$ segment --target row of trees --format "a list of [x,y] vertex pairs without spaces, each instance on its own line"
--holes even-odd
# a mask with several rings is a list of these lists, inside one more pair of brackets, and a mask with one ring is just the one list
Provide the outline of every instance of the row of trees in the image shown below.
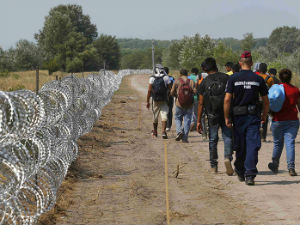
[[[271,67],[278,69],[285,67],[291,68],[295,72],[300,73],[300,52],[299,48],[300,44],[300,30],[294,27],[289,27],[285,26],[274,29],[268,38],[254,38],[252,33],[245,33],[243,40],[238,40],[233,38],[211,39],[208,35],[202,36],[198,34],[191,37],[185,37],[180,40],[168,41],[160,42],[155,40],[155,61],[173,69],[178,69],[182,67],[189,69],[200,66],[202,61],[207,57],[211,56],[216,58],[220,68],[224,68],[225,63],[229,61],[234,62],[238,62],[239,56],[243,50],[251,50],[254,57],[254,62],[265,62]],[[122,44],[121,53],[121,68],[151,68],[151,40],[129,39],[121,39],[120,42]],[[136,42],[135,46],[132,44]]]
[[[95,71],[103,68],[105,63],[107,69],[132,68],[132,69],[143,68],[151,68],[152,64],[151,50],[152,40],[130,39],[117,39],[113,36],[101,34],[99,37],[96,25],[92,24],[88,15],[83,14],[82,7],[78,5],[60,5],[51,9],[45,20],[43,28],[34,35],[38,44],[24,40],[18,41],[15,47],[5,51],[0,46],[0,71],[11,71],[32,69],[38,66],[47,70],[51,73],[58,70],[70,72],[89,71]],[[228,61],[237,62],[241,51],[246,50],[251,50],[255,61],[266,62],[271,66],[277,68],[288,67],[299,73],[300,63],[300,30],[294,27],[285,27],[274,29],[269,38],[263,38],[255,39],[251,33],[245,34],[242,40],[231,38],[213,39],[206,35],[204,37],[197,34],[191,37],[185,37],[181,40],[165,41],[155,41],[155,62],[160,63],[173,69],[199,67],[201,63],[206,57],[211,56],[215,57],[219,65],[223,66]]]
[[37,44],[25,40],[21,40],[17,43],[15,48],[12,48],[6,51],[0,48],[0,69],[9,71],[16,70],[24,70],[34,68],[38,66],[49,70],[50,73],[59,70],[70,72],[87,71],[94,71],[104,67],[104,63],[108,69],[118,69],[120,62],[120,50],[119,45],[115,37],[108,35],[103,35],[98,36],[96,25],[92,24],[88,15],[84,15],[81,6],[77,5],[60,5],[51,9],[48,16],[46,16],[43,28],[39,32],[35,34]]
[[266,45],[259,48],[254,52],[256,60],[262,62],[268,63],[270,67],[274,67],[278,69],[285,67],[287,67],[300,74],[300,30],[294,27],[288,27],[280,27],[274,30],[271,34],[268,40]]
[[227,47],[221,42],[217,42],[206,35],[202,37],[198,34],[194,35],[196,36],[190,37],[186,37],[179,41],[173,42],[169,48],[165,52],[163,56],[163,64],[169,66],[169,67],[178,69],[180,67],[190,69],[193,67],[199,67],[206,57],[211,56],[215,58],[219,64],[224,64],[228,61],[236,61],[237,57],[238,57],[237,53],[233,52],[231,48]]
[[278,69],[285,67],[291,68],[294,72],[299,72],[300,66],[300,53],[299,49],[300,43],[300,30],[294,27],[286,27],[275,28],[268,39],[254,39],[252,34],[248,33],[244,35],[244,39],[239,42],[239,48],[235,51],[230,45],[233,41],[225,38],[225,41],[221,39],[217,40],[213,40],[207,35],[202,37],[198,34],[192,37],[186,37],[179,41],[174,41],[164,53],[163,58],[163,64],[175,69],[182,67],[190,69],[195,66],[199,67],[204,58],[211,56],[215,58],[219,65],[224,66],[226,62],[230,61],[233,62],[237,62],[241,51],[246,50],[251,50],[254,57],[254,61],[267,63],[270,67],[274,67]]

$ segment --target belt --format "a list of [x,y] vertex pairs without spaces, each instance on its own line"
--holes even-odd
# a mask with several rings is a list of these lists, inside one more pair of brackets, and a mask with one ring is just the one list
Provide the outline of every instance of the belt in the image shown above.
[[260,111],[260,110],[259,106],[255,105],[247,105],[245,106],[237,106],[233,107],[233,114],[234,116],[251,115],[257,115]]

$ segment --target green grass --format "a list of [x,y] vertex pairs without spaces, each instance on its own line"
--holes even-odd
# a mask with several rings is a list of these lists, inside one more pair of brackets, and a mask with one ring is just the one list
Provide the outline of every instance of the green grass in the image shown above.
[[[5,72],[0,72],[0,91],[13,91],[22,89],[26,89],[30,90],[35,91],[36,85],[36,71],[29,71],[11,72],[3,71]],[[56,72],[51,75],[50,76],[47,70],[40,70],[39,73],[39,87],[41,88],[43,84],[50,81],[55,80],[57,75],[59,79],[60,78],[70,74],[71,73],[61,72]],[[84,72],[82,73],[74,73],[79,77],[85,77],[89,74],[94,73],[92,72]],[[93,72],[96,73],[98,72]]]

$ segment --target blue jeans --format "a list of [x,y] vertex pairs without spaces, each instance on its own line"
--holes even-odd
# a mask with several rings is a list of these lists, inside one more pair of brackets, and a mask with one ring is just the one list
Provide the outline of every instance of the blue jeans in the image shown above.
[[218,163],[218,157],[217,146],[219,138],[218,135],[219,128],[221,128],[222,132],[222,136],[224,141],[224,158],[228,158],[231,162],[232,160],[232,129],[231,129],[226,126],[224,121],[220,121],[220,122],[216,124],[212,123],[209,118],[208,122],[209,128],[209,145],[210,159],[210,163],[212,168],[217,167]]
[[[175,117],[176,128],[176,132],[177,134],[181,132],[184,134],[182,139],[184,140],[188,140],[188,136],[190,129],[192,115],[193,107],[186,109],[176,106]],[[184,125],[182,126],[183,121],[184,121]]]
[[193,106],[193,110],[191,123],[193,124],[194,122],[195,126],[197,122],[198,108],[198,100],[194,100]]
[[234,147],[236,151],[236,160],[234,164],[236,172],[240,176],[250,176],[255,177],[258,172],[257,168],[258,158],[258,152],[261,147],[260,127],[261,121],[259,115],[247,115],[243,116],[234,116],[233,120],[234,130],[233,135],[234,133]]
[[279,163],[283,148],[283,147],[285,143],[286,149],[287,165],[288,169],[294,169],[295,167],[295,138],[296,138],[299,127],[299,121],[297,120],[291,120],[287,121],[273,121],[271,126],[273,138],[273,143],[274,143],[272,159],[274,163],[279,167]]

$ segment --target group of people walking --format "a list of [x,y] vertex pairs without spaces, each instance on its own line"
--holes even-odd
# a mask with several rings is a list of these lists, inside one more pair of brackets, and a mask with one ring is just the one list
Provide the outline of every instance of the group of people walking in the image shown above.
[[[266,141],[269,116],[273,119],[271,127],[274,145],[273,150],[272,160],[268,165],[269,169],[275,173],[278,172],[280,159],[284,143],[286,147],[288,168],[290,176],[296,176],[295,167],[295,140],[299,127],[298,111],[300,107],[300,90],[291,84],[292,72],[288,69],[282,69],[279,73],[280,80],[276,78],[277,71],[271,68],[268,72],[266,63],[255,64],[254,71],[250,70],[253,65],[251,52],[246,51],[241,54],[239,62],[235,64],[228,62],[225,66],[227,73],[219,72],[215,58],[210,57],[205,59],[201,65],[202,73],[196,68],[192,68],[190,76],[186,69],[181,69],[179,78],[175,79],[169,75],[169,69],[160,65],[155,65],[154,74],[150,77],[147,98],[147,109],[152,105],[153,117],[153,124],[152,137],[158,137],[158,119],[160,114],[162,125],[162,139],[168,139],[167,133],[172,126],[173,106],[175,104],[176,141],[189,142],[189,132],[195,129],[205,138],[208,132],[209,140],[209,152],[211,172],[218,173],[218,153],[217,149],[219,128],[221,129],[224,145],[224,161],[227,175],[231,176],[235,173],[240,181],[244,181],[248,185],[255,185],[254,181],[257,174],[258,152],[261,147],[261,140]],[[269,90],[274,84],[280,84],[284,90],[285,97],[283,105],[279,111],[275,112],[270,111],[268,94]],[[234,170],[232,166],[233,151],[237,152],[235,155]],[[152,97],[152,104],[149,103]]]

